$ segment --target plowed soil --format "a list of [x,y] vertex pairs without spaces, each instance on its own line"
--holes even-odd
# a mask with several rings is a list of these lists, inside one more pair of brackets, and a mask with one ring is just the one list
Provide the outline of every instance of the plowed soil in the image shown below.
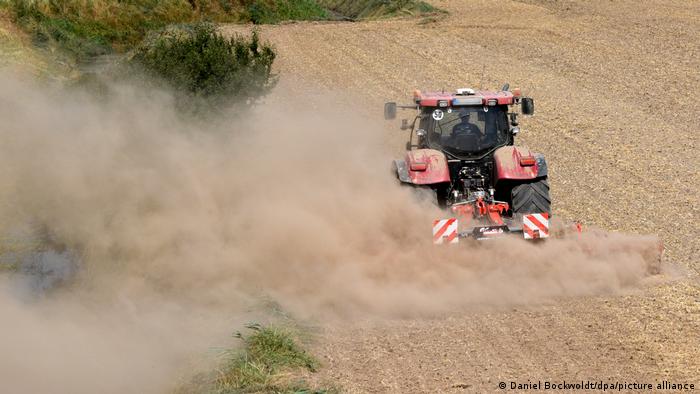
[[[506,81],[536,99],[536,116],[525,121],[518,142],[547,155],[555,213],[612,231],[659,235],[666,244],[665,264],[681,274],[677,278],[644,287],[635,294],[555,300],[544,305],[488,310],[429,319],[354,322],[324,327],[316,351],[325,363],[318,380],[333,382],[347,392],[477,392],[497,390],[499,382],[604,380],[653,383],[668,380],[700,384],[700,227],[700,164],[698,128],[700,72],[700,2],[676,1],[481,1],[445,0],[432,2],[450,14],[431,18],[345,23],[299,23],[261,28],[262,36],[277,46],[282,87],[291,77],[361,98],[369,115],[380,117],[382,102],[408,98],[413,88],[499,87]],[[393,126],[387,133],[387,145],[400,149],[406,136]]]

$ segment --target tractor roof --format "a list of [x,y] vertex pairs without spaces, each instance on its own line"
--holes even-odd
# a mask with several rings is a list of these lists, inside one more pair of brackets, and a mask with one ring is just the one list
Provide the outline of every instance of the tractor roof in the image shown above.
[[462,106],[463,105],[509,105],[514,104],[515,100],[520,97],[520,89],[514,89],[511,91],[476,91],[472,89],[463,88],[451,93],[445,92],[422,92],[418,90],[414,91],[413,97],[415,102],[421,106],[434,107]]

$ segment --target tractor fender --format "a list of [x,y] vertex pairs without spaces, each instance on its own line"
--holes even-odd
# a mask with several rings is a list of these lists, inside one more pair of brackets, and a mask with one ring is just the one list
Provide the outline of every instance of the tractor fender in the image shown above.
[[417,149],[408,151],[404,159],[394,161],[394,165],[396,169],[398,178],[401,182],[419,185],[428,185],[447,182],[450,182],[450,178],[449,169],[445,155],[439,151],[431,149]]
[[547,175],[547,164],[543,154],[534,153],[525,147],[506,146],[498,149],[494,152],[494,157],[496,181],[505,180],[526,180],[539,178]]

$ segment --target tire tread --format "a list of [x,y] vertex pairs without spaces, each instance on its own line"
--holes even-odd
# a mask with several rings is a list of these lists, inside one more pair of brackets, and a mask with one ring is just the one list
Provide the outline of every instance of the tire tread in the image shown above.
[[549,194],[549,185],[546,177],[532,181],[519,184],[513,187],[511,194],[512,208],[514,213],[551,213],[551,200]]

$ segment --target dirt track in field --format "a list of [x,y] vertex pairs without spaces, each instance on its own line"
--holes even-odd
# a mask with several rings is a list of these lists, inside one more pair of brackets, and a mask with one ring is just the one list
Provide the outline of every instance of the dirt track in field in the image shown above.
[[[446,0],[432,2],[451,13],[434,21],[417,19],[354,23],[302,23],[262,28],[262,36],[274,43],[279,52],[280,87],[299,87],[293,81],[304,80],[310,92],[317,88],[342,92],[365,103],[368,116],[380,116],[383,101],[407,98],[413,88],[499,87],[508,81],[536,99],[536,116],[523,122],[519,142],[547,155],[555,214],[614,231],[660,235],[666,243],[666,263],[683,271],[682,279],[647,286],[634,295],[553,300],[544,305],[481,311],[433,319],[370,321],[325,326],[317,350],[325,365],[317,380],[333,382],[349,392],[446,392],[497,390],[498,382],[605,380],[654,383],[664,379],[700,385],[700,227],[700,164],[698,126],[700,79],[700,3],[681,1],[656,2],[512,1],[502,2]],[[406,136],[392,126],[387,132],[387,145],[399,151]]]

